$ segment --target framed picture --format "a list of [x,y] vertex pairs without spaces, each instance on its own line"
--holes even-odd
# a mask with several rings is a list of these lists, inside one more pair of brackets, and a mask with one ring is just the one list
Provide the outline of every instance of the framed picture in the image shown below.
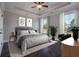
[[32,19],[31,18],[27,18],[27,27],[32,27]]
[[25,17],[19,17],[19,26],[25,26]]

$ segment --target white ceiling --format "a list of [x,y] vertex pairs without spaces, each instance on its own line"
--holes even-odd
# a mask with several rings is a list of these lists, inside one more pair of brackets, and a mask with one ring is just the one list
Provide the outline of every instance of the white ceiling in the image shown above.
[[[28,15],[31,14],[32,16],[37,15],[39,15],[39,10],[36,8],[30,8],[34,5],[36,5],[32,2],[5,2],[5,10],[10,12],[22,14]],[[46,14],[46,13],[50,12],[50,13],[54,11],[55,10],[59,9],[68,5],[72,5],[68,2],[46,2],[44,3],[48,5],[48,8],[42,8],[40,11],[40,15]],[[75,3],[75,4],[73,3],[72,2],[73,5],[72,6],[76,4],[77,4],[79,4],[79,3]]]

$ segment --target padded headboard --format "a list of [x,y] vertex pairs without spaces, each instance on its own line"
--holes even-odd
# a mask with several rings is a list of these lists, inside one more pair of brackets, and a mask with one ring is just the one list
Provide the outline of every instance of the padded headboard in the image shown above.
[[17,35],[20,30],[35,30],[31,27],[16,27],[15,30],[15,35]]

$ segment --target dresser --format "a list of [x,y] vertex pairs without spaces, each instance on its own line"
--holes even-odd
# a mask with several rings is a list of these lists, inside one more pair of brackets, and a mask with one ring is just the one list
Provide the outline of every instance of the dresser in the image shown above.
[[3,17],[1,9],[0,10],[0,55],[1,55],[3,44]]
[[79,38],[76,42],[73,38],[74,37],[71,37],[61,42],[61,55],[64,57],[79,57]]

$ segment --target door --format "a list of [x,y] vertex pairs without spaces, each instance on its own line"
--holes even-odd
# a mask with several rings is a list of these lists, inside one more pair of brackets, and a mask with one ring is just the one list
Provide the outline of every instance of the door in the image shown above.
[[3,18],[1,8],[0,11],[0,56],[1,54],[3,43]]

